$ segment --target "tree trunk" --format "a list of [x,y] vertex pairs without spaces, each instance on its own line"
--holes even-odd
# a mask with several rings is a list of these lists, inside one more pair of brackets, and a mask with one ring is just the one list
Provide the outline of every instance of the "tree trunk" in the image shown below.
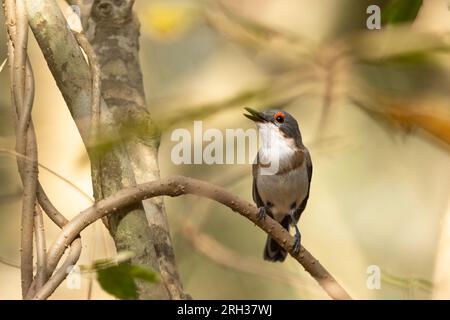
[[[99,135],[99,144],[92,145],[91,119],[92,79],[89,68],[73,35],[68,28],[64,17],[54,0],[26,0],[29,23],[51,71],[76,123],[87,149],[91,161],[93,174],[93,187],[96,200],[116,192],[124,187],[159,178],[157,151],[159,140],[146,108],[138,56],[138,48],[139,24],[132,12],[133,1],[94,1],[92,15],[83,21],[89,20],[89,35],[97,54],[102,70],[103,99],[100,106]],[[118,250],[134,251],[135,255],[131,262],[151,267],[162,275],[160,284],[138,283],[140,299],[180,299],[185,298],[175,265],[175,261],[162,199],[148,200],[110,216],[109,226]],[[83,0],[82,12],[90,12],[83,9],[92,1]]]
[[[102,71],[102,96],[112,114],[125,147],[129,162],[135,179],[124,184],[122,174],[115,164],[117,159],[108,159],[106,163],[102,161],[99,175],[100,183],[95,187],[97,200],[113,194],[129,185],[160,179],[158,161],[159,134],[154,125],[146,108],[141,68],[139,61],[139,22],[132,10],[133,1],[118,1],[96,0],[93,4],[88,21],[88,36]],[[158,293],[156,297],[184,298],[175,262],[163,201],[161,197],[149,200],[145,200],[138,208],[123,214],[110,215],[108,219],[110,231],[118,250],[129,250],[136,253],[135,263],[150,264],[154,269],[159,270],[169,295]],[[145,284],[141,283],[143,297],[153,298],[154,294],[145,289]]]

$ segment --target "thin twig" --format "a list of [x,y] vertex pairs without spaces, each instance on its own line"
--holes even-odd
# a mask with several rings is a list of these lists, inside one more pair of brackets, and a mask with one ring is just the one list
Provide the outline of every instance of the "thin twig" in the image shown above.
[[20,269],[20,264],[15,262],[10,261],[2,257],[0,257],[0,263],[1,263],[8,266],[15,268]]
[[72,267],[75,265],[79,258],[81,253],[81,243],[80,238],[77,238],[70,247],[69,253],[65,261],[62,265],[54,274],[36,294],[31,298],[37,300],[42,300],[47,299],[62,282],[67,276]]
[[[27,58],[26,64],[25,95],[22,101],[23,107],[16,106],[16,111],[18,116],[17,135],[17,151],[5,150],[0,150],[15,155],[18,160],[19,171],[24,182],[24,200],[26,187],[25,178],[26,174],[31,174],[32,179],[30,186],[33,197],[33,206],[36,200],[36,195],[44,210],[55,223],[61,227],[68,221],[63,215],[58,212],[46,195],[44,190],[39,182],[37,178],[37,147],[35,134],[31,118],[31,109],[33,104],[34,92],[34,81],[30,64]],[[44,287],[45,281],[52,275],[47,273],[46,262],[45,236],[41,211],[38,213],[34,212],[35,217],[31,222],[31,230],[23,227],[25,223],[22,223],[23,237],[27,238],[31,235],[31,247],[27,245],[22,245],[21,258],[21,266],[23,266],[24,260],[30,260],[31,264],[31,278],[22,276],[23,297],[28,298],[32,297],[36,291],[40,292],[45,290],[48,286]],[[33,257],[32,253],[33,225],[36,224],[37,260],[38,265],[36,277],[33,282]],[[81,242],[78,238],[71,246],[75,253],[81,251]],[[57,283],[61,278],[61,273],[52,277],[52,283]],[[35,206],[34,210],[39,210],[39,206]],[[24,272],[24,267],[21,267],[22,275]],[[72,260],[66,260],[73,264]],[[51,172],[55,174],[53,171],[47,168]],[[27,247],[29,250],[22,249]]]
[[[12,60],[10,71],[12,76],[13,92],[13,102],[17,115],[16,138],[16,157],[18,161],[18,165],[24,187],[24,205],[22,223],[22,250],[21,255],[22,293],[24,298],[32,297],[36,291],[45,295],[45,291],[48,286],[43,284],[52,273],[47,273],[46,262],[45,237],[42,215],[39,206],[35,206],[36,194],[44,210],[55,223],[61,227],[68,221],[53,205],[48,198],[37,177],[37,144],[31,117],[31,113],[34,96],[34,81],[31,66],[26,53],[28,23],[24,0],[17,0],[17,8],[12,0],[5,0],[6,21],[9,37],[9,55]],[[81,240],[77,238],[71,246],[72,255],[67,258],[65,264],[75,264],[81,251]],[[33,282],[33,257],[32,253],[33,225],[33,219],[36,231],[37,255],[37,273]],[[48,282],[60,284],[67,275],[66,270],[58,271]],[[28,217],[31,205],[35,211],[30,223]],[[15,17],[11,14],[16,12]]]
[[[102,91],[101,83],[101,69],[95,51],[91,45],[85,33],[83,32],[77,33],[79,32],[73,32],[78,43],[88,58],[92,80],[91,118],[91,142],[94,152],[92,153],[91,160],[93,186],[97,186],[98,198],[102,198],[104,197],[102,189],[101,164],[100,156],[98,151],[100,140],[102,138],[100,132],[101,128],[100,124]],[[89,278],[87,300],[91,300],[92,296],[93,277]],[[109,224],[106,216],[102,221],[107,229],[109,229]],[[92,251],[90,260],[93,261],[95,254],[95,243]],[[81,21],[85,20],[82,14]],[[94,224],[94,237],[96,233]]]
[[301,63],[310,62],[314,60],[314,53],[311,48],[315,48],[315,43],[309,39],[290,32],[285,30],[280,31],[246,17],[238,12],[230,6],[226,5],[224,1],[219,1],[215,0],[205,2],[205,17],[208,24],[209,25],[232,40],[247,47],[253,48],[261,52],[268,52],[277,56],[293,65]]
[[42,213],[41,208],[36,204],[34,219],[34,225],[36,246],[37,260],[36,283],[36,289],[39,290],[45,283],[47,279],[47,265],[46,256],[47,258],[46,250],[46,246],[44,225]]
[[333,110],[334,100],[337,98],[340,79],[339,77],[343,64],[349,56],[347,48],[343,43],[336,43],[331,51],[325,46],[321,51],[320,56],[315,63],[319,73],[322,75],[323,88],[321,114],[317,128],[316,141],[321,141],[325,135],[325,130],[329,123],[329,119]]
[[[87,193],[75,184],[65,177],[51,169],[45,165],[39,162],[38,161],[37,165],[44,170],[48,172],[64,182],[77,191],[86,199],[93,204],[94,200],[88,193]],[[13,150],[6,148],[0,148],[0,153],[6,154],[12,156],[21,158],[28,161],[32,161],[32,159],[23,154],[21,154]],[[59,225],[58,223],[55,224]]]
[[91,141],[93,148],[98,144],[99,132],[100,114],[101,92],[101,70],[97,60],[96,54],[84,33],[79,33],[74,31],[73,32],[78,43],[85,53],[88,59],[92,77],[92,91],[91,114],[91,119],[92,123],[91,130]]
[[[60,213],[48,198],[40,182],[38,185],[37,196],[39,203],[49,218],[58,226],[62,228],[69,220]],[[73,259],[80,254],[82,246],[81,243],[81,238],[78,237],[71,245],[71,251],[73,254],[66,259],[66,265],[70,266],[76,263]],[[58,174],[54,171],[43,165],[38,162],[38,165],[44,169],[62,180],[78,191],[92,202],[92,198],[69,180]],[[26,295],[26,299],[31,299],[36,295],[37,287],[37,278],[32,283]],[[29,158],[11,150],[0,148],[0,153],[3,153],[15,156],[27,161],[31,161]],[[50,279],[53,285],[59,285],[65,278],[67,274],[63,277],[62,268],[60,273],[55,275]],[[37,296],[44,297],[48,289],[48,285],[45,285],[38,291]],[[45,278],[46,280],[52,275],[46,269]]]
[[37,194],[38,201],[40,205],[49,218],[58,226],[60,227],[66,224],[68,221],[56,208],[49,199],[41,184],[39,183],[38,187]]
[[[91,114],[91,131],[89,141],[90,139],[90,147],[93,151],[90,157],[91,163],[91,172],[94,189],[94,195],[98,198],[103,198],[102,181],[101,156],[99,152],[100,146],[100,142],[102,138],[100,132],[100,121],[101,99],[102,99],[101,92],[101,69],[95,52],[85,34],[81,31],[80,33],[73,31],[73,33],[80,47],[87,56],[91,74],[92,82]],[[109,230],[109,225],[108,220],[104,217],[103,222]]]
[[[95,256],[95,252],[97,243],[97,237],[96,239],[97,233],[96,228],[97,222],[96,222],[92,224],[91,232],[90,236],[91,240],[90,242],[91,246],[89,254],[89,265],[94,265]],[[88,286],[86,300],[92,300],[93,278],[91,275],[88,280]]]
[[335,299],[351,299],[347,292],[342,288],[328,271],[302,246],[298,253],[293,252],[294,239],[282,226],[270,217],[261,220],[257,219],[257,209],[251,204],[237,196],[230,193],[222,188],[203,181],[181,176],[174,176],[157,181],[153,181],[124,189],[111,196],[99,201],[93,206],[83,211],[67,224],[50,248],[48,256],[48,266],[50,271],[55,269],[66,248],[79,234],[85,228],[98,219],[142,200],[164,195],[175,197],[186,194],[192,194],[208,198],[221,203],[250,220],[267,233],[295,258],[331,297]]
[[23,200],[21,229],[21,266],[22,294],[24,298],[30,286],[33,278],[33,218],[35,207],[37,183],[37,168],[36,164],[37,156],[37,149],[35,145],[26,141],[32,140],[33,133],[29,130],[31,111],[34,95],[34,82],[31,67],[28,61],[27,56],[28,27],[26,9],[23,0],[14,1],[6,0],[4,4],[7,30],[9,35],[9,39],[8,43],[10,58],[10,73],[13,90],[13,96],[12,103],[15,107],[18,117],[18,123],[16,127],[16,149],[18,153],[23,153],[30,157],[32,161],[24,163],[21,159],[17,159],[19,170],[23,185]]

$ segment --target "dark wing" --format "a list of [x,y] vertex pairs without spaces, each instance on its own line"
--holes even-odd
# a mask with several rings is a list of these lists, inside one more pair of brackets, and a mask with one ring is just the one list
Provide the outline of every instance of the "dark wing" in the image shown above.
[[311,158],[308,150],[305,147],[305,158],[307,171],[308,179],[308,191],[306,196],[298,208],[295,214],[295,218],[297,222],[298,221],[307,204],[308,198],[309,200],[310,186],[312,177],[312,173],[313,169]]
[[253,199],[257,207],[259,208],[264,206],[264,202],[262,201],[257,189],[256,180],[256,178],[258,170],[258,164],[256,163],[254,163],[252,169],[253,180],[252,193]]

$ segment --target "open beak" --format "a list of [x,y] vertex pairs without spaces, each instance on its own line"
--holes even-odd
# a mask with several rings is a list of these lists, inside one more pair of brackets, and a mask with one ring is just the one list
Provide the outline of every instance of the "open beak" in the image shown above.
[[244,114],[244,116],[253,121],[257,123],[258,122],[265,122],[267,121],[264,117],[262,113],[253,109],[249,108],[243,108],[250,114]]

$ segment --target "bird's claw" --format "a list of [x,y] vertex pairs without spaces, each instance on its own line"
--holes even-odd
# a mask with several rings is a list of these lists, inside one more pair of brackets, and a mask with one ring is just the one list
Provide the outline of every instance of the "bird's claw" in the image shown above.
[[301,238],[300,233],[296,233],[294,237],[293,252],[295,254],[299,253],[301,245]]
[[264,206],[263,207],[259,207],[258,209],[257,218],[258,220],[265,219],[266,213],[267,215],[266,208]]

